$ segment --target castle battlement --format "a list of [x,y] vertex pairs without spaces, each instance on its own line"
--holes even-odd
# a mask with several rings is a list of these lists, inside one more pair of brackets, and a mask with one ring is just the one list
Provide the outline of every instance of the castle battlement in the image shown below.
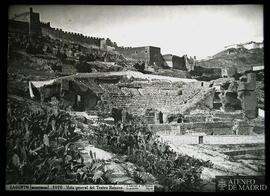
[[116,50],[129,50],[133,48],[131,47],[125,47],[121,46],[116,48],[118,49]]
[[99,47],[101,46],[101,40],[104,40],[104,38],[101,38],[89,36],[84,35],[80,33],[65,31],[59,28],[50,27],[49,25],[44,25],[44,22],[41,26],[43,36],[44,35],[46,35],[52,38],[56,39],[73,41],[74,42],[78,42],[84,44],[93,45]]
[[35,13],[32,8],[30,8],[29,15],[29,21],[24,21],[24,22],[13,20],[9,20],[9,31],[12,32],[19,32],[30,35],[31,36],[35,34],[40,35],[48,36],[53,39],[55,39],[64,40],[83,45],[87,47],[103,48],[105,44],[104,43],[105,38],[101,38],[83,35],[82,33],[70,32],[62,30],[64,29],[59,28],[51,27],[50,22],[44,22],[40,21],[39,13]]

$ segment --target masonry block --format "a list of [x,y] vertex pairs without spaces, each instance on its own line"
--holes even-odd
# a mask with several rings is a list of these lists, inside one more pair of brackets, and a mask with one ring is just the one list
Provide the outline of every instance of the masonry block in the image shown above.
[[247,82],[240,82],[238,87],[238,91],[254,91],[256,88],[256,74],[254,73],[248,73],[247,76]]
[[252,127],[250,124],[249,125],[247,121],[241,120],[236,120],[234,123],[234,127],[236,135],[250,135],[253,129],[253,125]]
[[256,118],[258,116],[257,103],[257,96],[255,91],[243,91],[239,93],[238,97],[240,97],[242,102],[242,108],[246,117],[250,119]]

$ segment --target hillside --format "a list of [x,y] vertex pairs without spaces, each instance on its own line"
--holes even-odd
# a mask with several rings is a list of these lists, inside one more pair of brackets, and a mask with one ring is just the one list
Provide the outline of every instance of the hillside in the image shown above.
[[8,78],[8,91],[22,96],[27,94],[28,84],[28,80],[46,80],[61,76],[73,74],[80,72],[102,72],[119,71],[127,69],[135,69],[132,66],[133,64],[129,62],[121,55],[113,52],[96,49],[89,49],[82,46],[82,45],[66,41],[54,40],[46,36],[41,36],[34,39],[30,42],[28,42],[28,38],[22,34],[18,34],[8,33],[8,64],[7,68]]
[[252,66],[259,66],[264,65],[264,50],[263,48],[259,48],[247,49],[243,47],[239,47],[235,48],[230,48],[222,51],[214,55],[211,59],[198,61],[198,65],[200,66],[212,68],[213,67],[219,67],[223,68],[231,66],[236,66],[239,72],[243,72],[247,70],[251,69]]

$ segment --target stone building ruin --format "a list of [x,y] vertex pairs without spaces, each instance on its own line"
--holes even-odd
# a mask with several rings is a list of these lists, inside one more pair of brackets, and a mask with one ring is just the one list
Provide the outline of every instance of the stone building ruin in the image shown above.
[[193,57],[195,58],[190,57],[189,59],[187,55],[183,55],[182,57],[176,56],[178,55],[167,54],[165,55],[163,55],[163,57],[165,60],[166,61],[166,65],[170,67],[170,68],[177,69],[190,72],[191,71],[193,71],[196,65],[196,56]]
[[159,47],[149,46],[145,46],[143,47],[118,47],[117,46],[116,51],[124,55],[125,57],[133,59],[140,61],[142,61],[146,63],[146,65],[151,66],[155,68],[165,68],[167,67],[164,60],[162,54],[161,56],[161,51]]

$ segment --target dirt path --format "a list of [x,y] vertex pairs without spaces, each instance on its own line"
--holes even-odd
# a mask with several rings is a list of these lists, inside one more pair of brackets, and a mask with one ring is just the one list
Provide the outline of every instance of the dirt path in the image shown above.
[[[138,169],[135,168],[137,168],[133,163],[127,162],[124,161],[120,159],[114,154],[95,147],[93,145],[89,144],[87,140],[83,140],[81,139],[74,143],[78,148],[84,159],[85,165],[90,164],[94,161],[93,160],[90,155],[90,149],[94,155],[95,152],[95,159],[96,161],[105,160],[104,169],[106,171],[108,170],[112,171],[107,177],[112,184],[137,184],[134,179],[134,178],[130,176],[130,175],[134,174],[132,173]],[[154,177],[150,174],[145,172],[143,172],[144,180],[146,180],[148,185],[149,184],[156,184],[158,183]]]

